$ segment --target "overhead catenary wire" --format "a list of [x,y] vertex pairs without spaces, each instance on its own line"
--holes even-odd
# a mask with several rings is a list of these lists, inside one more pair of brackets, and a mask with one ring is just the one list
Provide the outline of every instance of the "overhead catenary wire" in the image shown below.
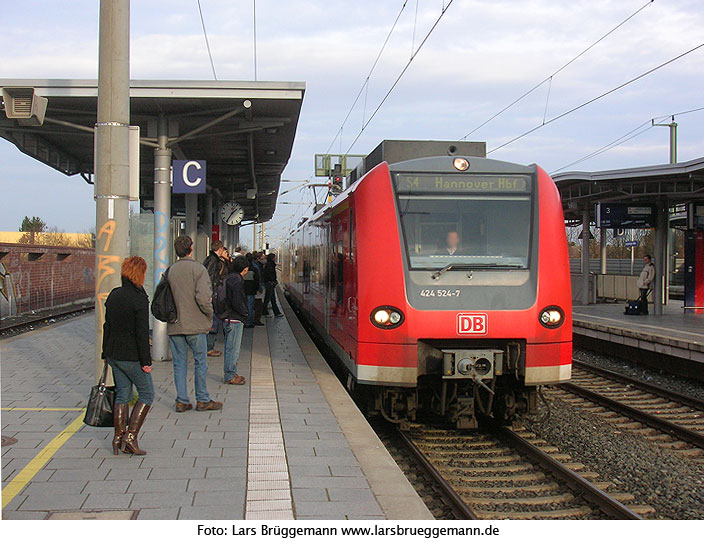
[[200,0],[197,0],[197,4],[199,12],[203,32],[207,50],[214,79],[218,80],[215,67],[210,46],[206,28],[202,11]]
[[633,83],[663,68],[703,47],[704,43],[698,45],[668,60],[609,90],[562,113],[553,117],[509,140],[500,145],[493,148],[487,152],[487,155],[507,146],[558,120],[563,118]]
[[[548,76],[529,89],[517,98],[501,109],[485,121],[477,126],[462,137],[460,140],[464,140],[521,101],[548,81],[551,85],[553,77],[560,73],[625,24],[654,2],[654,0],[648,0],[646,3],[633,13],[595,41]],[[545,111],[547,114],[547,99],[546,101]],[[548,100],[549,98],[549,90],[548,92]]]
[[365,88],[368,88],[369,81],[392,35],[403,12],[408,4],[408,0],[404,0],[404,1],[381,47],[378,52],[376,57],[361,87],[340,126],[337,133],[336,133],[326,151],[327,155],[339,136],[340,138],[345,125],[358,102]]
[[704,111],[704,107],[700,107],[665,115],[657,116],[647,120],[618,138],[582,157],[570,163],[552,171],[550,174],[552,175],[603,153],[621,145],[647,132],[653,128],[655,123],[659,123],[669,118],[673,118],[697,112]]
[[352,148],[361,136],[366,128],[374,118],[393,91],[404,75],[439,23],[453,2],[453,0],[450,0],[442,9],[440,14],[414,52],[384,96],[370,116],[357,134],[345,153],[349,153]]

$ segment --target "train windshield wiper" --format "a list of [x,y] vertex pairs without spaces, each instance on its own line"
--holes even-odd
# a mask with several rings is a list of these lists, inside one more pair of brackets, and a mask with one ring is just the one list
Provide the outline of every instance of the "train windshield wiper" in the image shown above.
[[501,264],[494,262],[486,262],[484,263],[454,263],[448,264],[434,273],[432,274],[432,278],[436,280],[444,273],[452,269],[472,269],[476,268],[481,269],[489,268],[496,269],[503,269],[512,270],[521,269],[524,267],[519,264]]

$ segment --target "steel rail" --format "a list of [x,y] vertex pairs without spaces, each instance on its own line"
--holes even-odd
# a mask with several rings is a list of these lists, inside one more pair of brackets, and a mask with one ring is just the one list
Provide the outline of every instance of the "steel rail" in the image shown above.
[[627,405],[608,397],[602,395],[573,383],[565,383],[556,385],[559,388],[583,398],[661,431],[671,435],[698,447],[704,450],[704,435],[698,433],[669,421],[662,419],[651,414]]
[[573,360],[573,365],[594,374],[625,384],[630,384],[645,392],[685,405],[704,412],[704,400],[691,397],[635,378],[606,369],[578,360]]
[[500,436],[515,449],[550,473],[556,476],[563,481],[571,488],[599,506],[603,512],[618,519],[639,520],[643,518],[599,488],[557,460],[510,429],[502,426],[497,432]]
[[472,509],[467,505],[448,482],[441,475],[432,464],[405,433],[399,429],[396,429],[399,436],[405,446],[414,458],[428,478],[437,485],[444,500],[458,519],[473,520],[479,519]]
[[59,318],[76,313],[84,312],[95,308],[95,306],[93,303],[72,309],[46,315],[39,317],[33,317],[26,320],[8,325],[0,325],[0,334],[10,330],[23,328],[49,320]]

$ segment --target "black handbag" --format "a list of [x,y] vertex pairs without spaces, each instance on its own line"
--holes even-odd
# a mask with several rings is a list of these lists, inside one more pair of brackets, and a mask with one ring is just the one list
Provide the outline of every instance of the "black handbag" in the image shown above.
[[108,365],[106,360],[103,371],[98,385],[92,387],[84,418],[83,420],[86,425],[98,427],[113,427],[113,410],[115,395],[115,386],[106,386],[105,382],[107,374]]

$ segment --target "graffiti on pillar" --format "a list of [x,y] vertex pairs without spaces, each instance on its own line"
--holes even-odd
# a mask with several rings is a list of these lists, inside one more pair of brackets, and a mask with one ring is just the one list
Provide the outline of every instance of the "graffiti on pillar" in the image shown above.
[[[101,323],[104,322],[104,304],[109,294],[109,290],[103,288],[103,282],[117,271],[113,264],[121,262],[119,256],[107,254],[97,254],[96,281],[96,306],[100,313],[101,319]],[[116,224],[114,220],[109,220],[102,225],[97,234],[96,239],[96,249],[102,245],[102,252],[109,253],[113,236],[115,231]]]
[[168,266],[168,244],[167,240],[168,236],[169,218],[163,211],[155,211],[155,227],[156,235],[154,247],[154,287],[158,284],[162,274],[165,272]]

